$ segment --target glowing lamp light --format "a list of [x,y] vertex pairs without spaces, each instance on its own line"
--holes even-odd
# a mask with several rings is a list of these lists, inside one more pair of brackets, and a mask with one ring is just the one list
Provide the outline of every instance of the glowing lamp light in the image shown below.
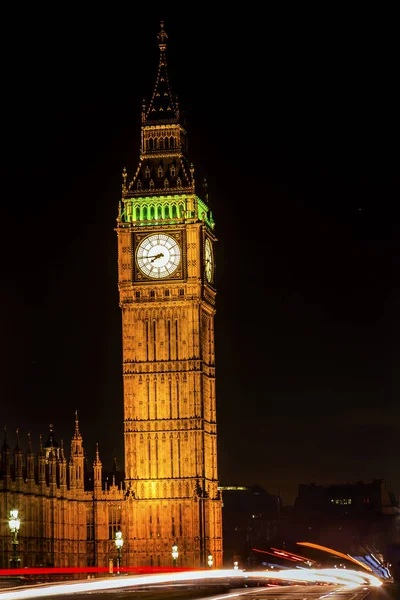
[[12,549],[13,547],[12,557],[10,561],[11,568],[18,568],[20,562],[20,558],[18,557],[17,548],[19,543],[18,540],[18,534],[20,527],[21,522],[20,521],[18,508],[10,510],[10,514],[8,522],[9,528],[12,535]]
[[121,530],[117,530],[115,533],[115,545],[117,549],[118,554],[117,559],[117,574],[121,573],[120,572],[120,568],[122,563],[122,547],[124,543]]
[[179,555],[177,543],[172,546],[172,553],[173,563],[175,567],[177,564],[177,560]]
[[212,568],[213,566],[213,557],[211,553],[209,553],[207,559],[207,563],[209,568]]
[[18,509],[14,509],[10,511],[9,524],[10,531],[13,533],[17,532],[20,528],[20,520],[18,516],[19,512]]
[[124,541],[122,535],[122,531],[118,530],[115,534],[115,544],[117,548],[122,548],[123,544],[124,546]]

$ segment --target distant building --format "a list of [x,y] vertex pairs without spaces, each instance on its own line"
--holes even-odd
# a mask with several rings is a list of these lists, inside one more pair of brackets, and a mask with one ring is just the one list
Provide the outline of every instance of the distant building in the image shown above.
[[393,562],[393,568],[398,569],[397,563],[399,559],[400,541],[400,509],[399,500],[394,494],[387,490],[383,480],[376,480],[366,483],[361,481],[351,484],[339,484],[323,486],[312,483],[299,485],[299,491],[287,531],[291,538],[290,542],[309,541],[355,555],[366,554],[371,550],[381,555],[385,561]]
[[263,548],[271,544],[276,538],[281,509],[281,501],[279,496],[270,494],[257,484],[252,486],[222,486],[218,489],[222,492],[223,504],[223,528],[224,550],[224,565],[232,568],[234,561],[238,562],[240,567],[247,567],[251,566],[254,558],[252,548]]

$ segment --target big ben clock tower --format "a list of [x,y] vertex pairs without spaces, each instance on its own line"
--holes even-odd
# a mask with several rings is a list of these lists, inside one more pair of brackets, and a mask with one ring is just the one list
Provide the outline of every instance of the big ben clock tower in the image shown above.
[[138,166],[131,179],[123,172],[122,200],[117,221],[119,288],[122,323],[124,403],[124,441],[126,498],[124,514],[125,554],[132,565],[171,565],[171,546],[177,546],[178,557],[173,560],[178,566],[205,567],[211,554],[215,568],[222,566],[222,504],[218,489],[214,333],[215,297],[215,244],[214,223],[208,204],[206,191],[198,192],[195,183],[195,171],[187,156],[187,133],[180,117],[178,104],[171,92],[167,72],[166,49],[167,36],[162,22],[158,37],[160,56],[156,82],[150,102],[142,105],[141,147]]

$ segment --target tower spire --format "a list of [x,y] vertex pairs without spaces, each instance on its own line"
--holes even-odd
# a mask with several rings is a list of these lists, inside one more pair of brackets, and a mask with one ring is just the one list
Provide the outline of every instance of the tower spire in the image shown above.
[[157,37],[159,41],[160,56],[157,76],[155,85],[151,100],[148,106],[143,102],[142,109],[142,121],[166,121],[170,122],[172,121],[178,122],[178,115],[177,104],[172,95],[169,82],[167,70],[167,63],[166,52],[168,36],[164,28],[164,23],[162,20],[161,25],[161,30]]
[[75,410],[75,428],[74,437],[77,438],[82,437],[80,436],[79,427],[78,412],[79,411]]

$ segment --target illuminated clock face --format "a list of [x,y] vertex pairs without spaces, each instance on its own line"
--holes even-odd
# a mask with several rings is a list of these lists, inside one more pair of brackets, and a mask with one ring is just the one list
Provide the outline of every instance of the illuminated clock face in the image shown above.
[[213,260],[213,252],[211,243],[208,237],[205,241],[205,272],[206,278],[208,282],[212,282],[213,278],[214,265]]
[[149,236],[142,240],[137,248],[136,257],[137,266],[143,274],[149,277],[157,279],[165,278],[171,275],[176,271],[180,264],[181,258],[181,251],[177,241],[172,236],[162,233],[158,233]]

